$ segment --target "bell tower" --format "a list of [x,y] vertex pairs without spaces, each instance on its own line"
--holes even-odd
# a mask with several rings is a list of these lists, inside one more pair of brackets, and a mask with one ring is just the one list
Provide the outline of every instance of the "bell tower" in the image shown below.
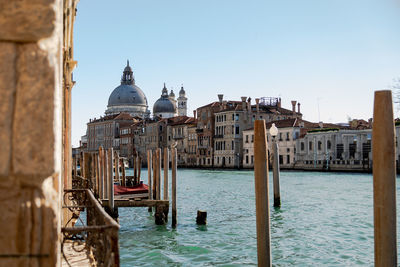
[[187,116],[187,99],[185,93],[185,91],[183,85],[182,86],[179,92],[179,97],[177,98],[178,110],[178,116]]

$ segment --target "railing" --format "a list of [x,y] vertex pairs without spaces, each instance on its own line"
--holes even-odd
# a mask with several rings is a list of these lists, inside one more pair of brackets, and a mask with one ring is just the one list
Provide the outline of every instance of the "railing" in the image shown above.
[[[75,179],[75,185],[83,186],[75,189],[64,189],[63,208],[69,210],[72,214],[71,218],[62,229],[63,236],[62,249],[62,253],[65,260],[70,267],[70,264],[64,253],[64,246],[66,242],[72,242],[72,249],[78,252],[82,252],[82,244],[91,257],[92,264],[95,266],[119,266],[119,253],[118,236],[119,226],[116,221],[109,216],[104,210],[89,188],[90,184],[89,180],[79,176],[73,178],[73,182]],[[80,213],[85,210],[86,212],[86,220],[83,219]]]

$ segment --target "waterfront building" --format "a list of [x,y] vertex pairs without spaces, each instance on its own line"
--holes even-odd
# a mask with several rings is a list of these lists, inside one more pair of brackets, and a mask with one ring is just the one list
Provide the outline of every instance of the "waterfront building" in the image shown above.
[[318,129],[313,131],[309,131],[303,138],[297,140],[296,145],[296,160],[295,169],[301,169],[330,170],[349,170],[370,171],[372,167],[372,129],[359,130],[355,130],[331,128],[326,130],[322,129]]
[[[270,161],[271,163],[273,139],[269,132],[273,122],[279,130],[278,134],[275,138],[278,143],[279,151],[279,158],[280,168],[287,169],[293,168],[296,164],[296,153],[297,149],[296,144],[298,139],[309,131],[320,129],[324,130],[332,128],[338,129],[342,127],[335,124],[319,123],[314,123],[297,118],[293,118],[289,119],[266,122],[266,129],[268,148],[268,152]],[[254,129],[253,127],[243,131],[243,168],[254,168]]]
[[[247,167],[252,166],[251,160],[254,156],[249,154],[248,148],[244,148],[243,137],[243,131],[253,127],[255,119],[263,119],[267,122],[272,121],[286,120],[290,117],[292,120],[301,119],[302,115],[298,110],[296,113],[296,101],[292,101],[292,111],[281,107],[281,101],[279,98],[265,97],[256,100],[256,105],[252,105],[250,97],[242,97],[240,101],[223,101],[223,95],[219,95],[221,106],[221,110],[215,113],[215,125],[214,148],[214,166],[217,167],[239,168],[243,166]],[[249,146],[247,141],[246,145]]]
[[130,126],[134,122],[134,118],[130,114],[124,113],[118,113],[120,114],[109,115],[102,117],[98,119],[91,119],[87,125],[87,151],[96,151],[101,145],[104,149],[113,148],[119,151],[120,141],[120,127]]
[[109,97],[107,108],[105,112],[106,115],[114,115],[118,114],[122,112],[130,114],[133,117],[137,116],[141,118],[149,118],[150,112],[148,109],[148,104],[147,99],[145,95],[141,89],[135,84],[135,80],[132,69],[129,65],[129,61],[128,60],[127,65],[124,69],[123,74],[121,80],[121,84],[113,90]]
[[196,131],[197,127],[197,123],[195,120],[194,123],[192,125],[188,125],[187,131],[188,133],[188,143],[187,158],[187,162],[186,166],[189,167],[193,167],[197,165],[197,155],[196,157],[197,151],[197,135]]
[[177,153],[177,166],[187,166],[189,163],[189,158],[192,162],[194,157],[190,157],[189,138],[190,138],[189,133],[189,128],[194,128],[196,125],[195,119],[191,117],[183,116],[179,116],[174,118],[174,120],[169,123],[167,127],[168,127],[168,134],[169,132],[168,139],[169,143],[168,146],[176,145]]
[[197,135],[197,166],[208,167],[213,167],[213,162],[214,132],[215,126],[214,113],[218,112],[221,108],[222,102],[213,102],[204,106],[197,108],[197,127],[196,131]]

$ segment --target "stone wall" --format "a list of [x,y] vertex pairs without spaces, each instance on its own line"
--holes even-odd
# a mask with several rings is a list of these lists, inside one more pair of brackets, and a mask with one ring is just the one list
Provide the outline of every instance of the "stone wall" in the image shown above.
[[58,266],[60,262],[60,228],[62,157],[62,55],[61,51],[62,39],[62,20],[63,0],[0,0],[0,171],[0,204],[2,212],[0,218],[0,266]]

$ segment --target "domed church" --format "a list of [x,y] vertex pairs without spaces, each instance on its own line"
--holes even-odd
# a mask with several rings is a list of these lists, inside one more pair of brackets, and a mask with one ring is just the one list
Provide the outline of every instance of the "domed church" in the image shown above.
[[166,87],[165,82],[163,87],[161,97],[154,103],[153,110],[153,115],[155,119],[156,117],[163,118],[170,118],[175,116],[177,112],[176,111],[176,107],[174,102],[174,98],[175,96],[172,91],[170,95],[168,95],[168,91]]
[[147,99],[145,95],[141,89],[136,85],[132,69],[129,65],[129,59],[127,65],[124,69],[123,74],[121,80],[121,85],[115,88],[111,94],[108,101],[107,109],[104,114],[109,115],[118,114],[121,112],[129,113],[132,117],[137,116],[143,118],[147,118],[150,116],[150,112],[148,109],[148,104]]

